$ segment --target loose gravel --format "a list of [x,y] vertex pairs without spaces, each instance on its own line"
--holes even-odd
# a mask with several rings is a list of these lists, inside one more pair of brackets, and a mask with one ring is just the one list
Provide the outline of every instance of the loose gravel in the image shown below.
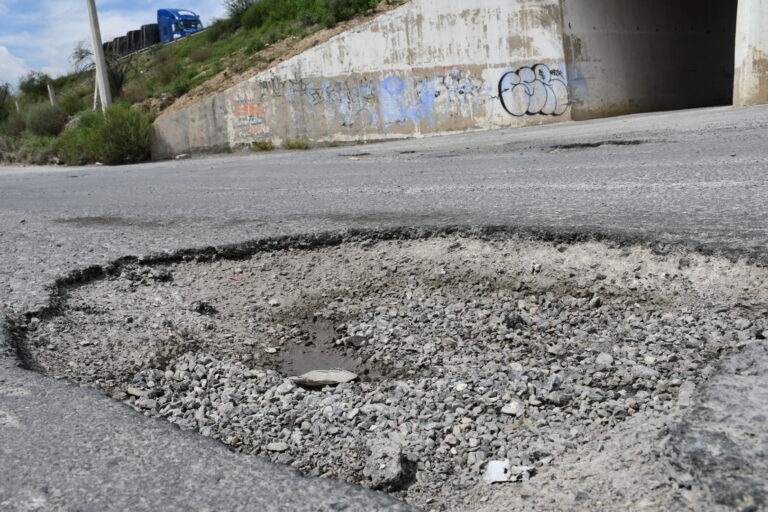
[[[692,491],[686,474],[659,474],[654,468],[664,443],[650,429],[664,429],[722,357],[768,337],[768,269],[691,253],[658,254],[641,247],[608,246],[600,243],[553,244],[521,237],[478,238],[446,236],[422,240],[363,241],[310,250],[288,249],[260,253],[234,261],[191,257],[165,264],[124,263],[105,276],[64,289],[56,315],[29,319],[20,331],[27,358],[48,373],[102,389],[138,410],[217,439],[237,450],[291,465],[308,474],[336,478],[389,492],[427,510],[523,510],[535,503],[552,510],[589,507],[651,509],[684,507]],[[301,387],[288,378],[312,370],[344,369],[360,376],[352,382],[319,388]],[[528,481],[491,485],[482,481],[489,460],[533,468]],[[564,499],[561,486],[542,498],[535,489],[587,473],[601,474],[600,484]],[[609,482],[630,474],[647,476],[629,486]]]

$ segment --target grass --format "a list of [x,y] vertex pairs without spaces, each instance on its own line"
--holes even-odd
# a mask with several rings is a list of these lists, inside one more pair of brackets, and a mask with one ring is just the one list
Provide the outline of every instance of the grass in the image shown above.
[[282,143],[282,148],[289,150],[309,150],[309,145],[307,141],[301,140],[287,140]]
[[268,139],[264,139],[266,140],[262,140],[254,141],[251,145],[252,151],[257,152],[271,151],[274,149],[274,145],[272,141]]

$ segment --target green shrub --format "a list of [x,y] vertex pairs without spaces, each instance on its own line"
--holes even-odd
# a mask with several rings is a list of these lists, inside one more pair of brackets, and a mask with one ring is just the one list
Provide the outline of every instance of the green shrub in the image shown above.
[[41,165],[45,165],[55,161],[56,156],[56,138],[48,136],[39,136],[31,134],[27,134],[21,139],[13,157],[15,161],[32,164]]
[[10,113],[6,121],[5,126],[5,130],[7,134],[11,136],[16,137],[20,136],[26,129],[26,115],[22,112],[15,111]]
[[74,128],[65,131],[58,137],[56,148],[57,155],[62,162],[68,165],[82,165],[99,161],[100,136],[104,129],[104,118],[101,112],[86,112],[78,119]]
[[64,110],[68,115],[73,115],[85,109],[86,107],[86,103],[79,93],[75,92],[71,92],[66,94],[59,99],[59,104]]
[[105,115],[105,121],[99,138],[100,142],[99,155],[102,162],[114,165],[119,164],[142,162],[150,159],[150,154],[152,127],[152,115],[123,105],[114,105],[108,109]]
[[15,153],[16,147],[16,139],[9,136],[0,134],[0,162],[5,161],[11,160],[12,154]]
[[62,161],[69,165],[77,165],[97,161],[113,165],[147,161],[150,157],[150,151],[152,127],[152,116],[148,114],[124,105],[112,105],[103,116],[101,113],[90,113],[82,116],[76,126],[61,135],[57,144],[57,154]]
[[251,147],[252,151],[259,152],[266,151],[270,151],[274,149],[274,145],[272,141],[268,139],[259,140],[252,142]]
[[184,73],[183,68],[179,62],[175,61],[166,61],[156,67],[156,75],[158,80],[161,85],[167,85],[171,83]]
[[218,41],[224,37],[232,34],[237,30],[239,21],[236,19],[229,18],[215,21],[205,30],[205,36],[208,41],[212,43]]
[[34,106],[28,111],[26,121],[26,129],[35,135],[42,136],[56,136],[62,131],[68,120],[68,115],[65,109],[58,105],[42,104]]
[[308,142],[301,140],[287,140],[283,142],[282,147],[289,150],[306,150],[310,148]]
[[0,83],[0,123],[6,120],[10,114],[12,110],[12,91],[10,85],[6,83]]

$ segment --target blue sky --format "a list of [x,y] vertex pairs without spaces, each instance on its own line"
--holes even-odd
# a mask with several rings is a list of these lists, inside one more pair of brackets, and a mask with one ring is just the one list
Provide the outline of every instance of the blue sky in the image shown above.
[[[85,40],[90,45],[90,34],[85,0],[0,0],[0,82],[8,82],[15,86],[20,76],[31,70],[43,71],[54,77],[70,71],[69,57],[77,42]],[[142,0],[96,0],[103,40],[107,41],[146,24],[155,22],[157,8],[182,8],[192,10],[199,14],[206,25],[213,19],[224,16],[224,9],[221,0],[175,0],[171,2]]]

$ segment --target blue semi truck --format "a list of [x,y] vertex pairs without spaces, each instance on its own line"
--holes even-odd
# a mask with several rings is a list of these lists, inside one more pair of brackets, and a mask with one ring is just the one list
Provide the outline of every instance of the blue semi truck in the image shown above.
[[161,9],[157,11],[158,29],[159,27],[160,42],[166,42],[186,36],[203,29],[203,25],[198,15],[189,10],[177,9]]
[[204,28],[199,16],[192,11],[183,9],[158,9],[157,14],[157,23],[142,26],[139,30],[129,31],[126,35],[104,43],[104,51],[117,57],[121,57],[144,49],[158,43],[167,43],[199,31]]

